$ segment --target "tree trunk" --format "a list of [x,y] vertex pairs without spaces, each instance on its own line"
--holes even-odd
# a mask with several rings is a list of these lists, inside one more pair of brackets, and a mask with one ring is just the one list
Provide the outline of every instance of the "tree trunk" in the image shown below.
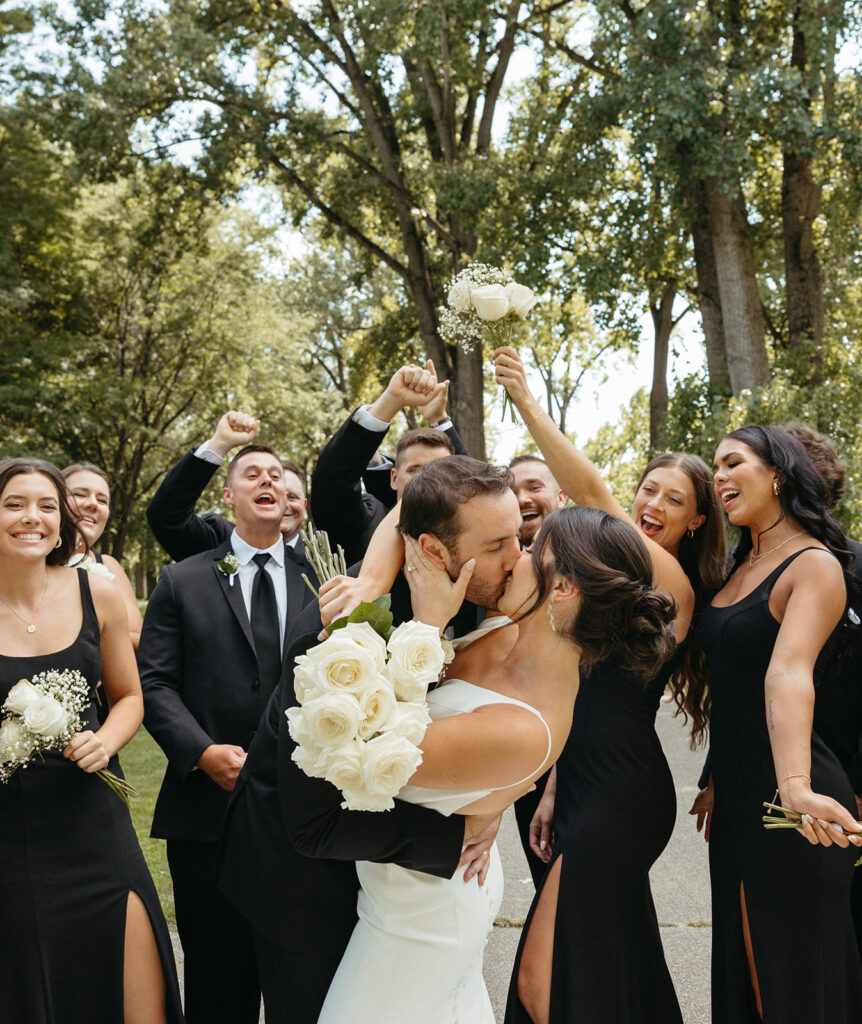
[[[783,154],[782,200],[788,348],[790,352],[802,352],[807,358],[810,370],[807,379],[812,385],[818,382],[822,365],[821,349],[824,329],[824,311],[821,269],[813,238],[813,224],[820,211],[821,188],[814,183],[810,158],[797,150],[802,147],[788,145]],[[799,25],[800,11],[798,5],[794,13],[793,45],[791,63],[803,76],[807,72],[808,59],[805,35]],[[810,96],[799,112],[806,122],[810,121]]]
[[700,313],[705,344],[710,391],[714,394],[730,395],[730,381],[727,362],[726,346],[716,265],[705,185],[702,180],[694,180],[689,187],[688,194],[691,216],[691,229],[697,278],[696,297]]
[[716,178],[706,178],[704,184],[712,236],[730,383],[733,394],[739,394],[741,390],[767,385],[770,375],[765,339],[762,306],[758,290],[752,242],[743,196],[738,186],[732,196],[726,195]]
[[654,329],[654,352],[652,385],[650,395],[649,420],[649,443],[651,452],[657,451],[661,444],[661,437],[667,416],[668,402],[667,370],[668,364],[669,340],[673,324],[672,312],[677,289],[675,283],[669,283],[665,287],[658,301],[651,301],[650,308]]

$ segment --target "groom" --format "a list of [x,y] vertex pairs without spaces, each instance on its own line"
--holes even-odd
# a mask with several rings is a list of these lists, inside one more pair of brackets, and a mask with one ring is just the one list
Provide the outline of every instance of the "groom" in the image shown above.
[[[235,789],[223,842],[221,888],[253,925],[268,1024],[315,1024],[328,987],[356,921],[357,882],[354,860],[389,862],[442,877],[451,877],[458,865],[463,844],[472,842],[488,820],[443,816],[426,808],[398,802],[394,811],[382,813],[342,811],[340,793],[326,781],[306,777],[291,760],[293,745],[283,712],[295,703],[292,671],[296,656],[315,646],[321,626],[316,606],[310,605],[297,619],[282,678],[265,711]],[[454,579],[467,559],[477,559],[467,592],[468,602],[459,617],[459,634],[478,625],[478,608],[495,607],[519,554],[520,513],[505,472],[462,455],[426,464],[406,489],[403,502],[418,530],[436,537],[440,560]],[[392,610],[396,624],[412,617],[409,589],[402,575],[392,587]]]

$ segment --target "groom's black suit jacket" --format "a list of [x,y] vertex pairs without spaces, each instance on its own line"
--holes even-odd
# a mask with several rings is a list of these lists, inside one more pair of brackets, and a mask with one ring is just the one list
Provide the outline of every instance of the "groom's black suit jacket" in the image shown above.
[[[145,709],[144,724],[165,752],[169,761],[156,806],[152,829],[154,838],[217,842],[230,795],[195,766],[202,751],[212,743],[235,744],[247,750],[275,684],[260,681],[254,641],[238,580],[231,581],[217,566],[229,549],[227,540],[218,547],[164,568],[147,607],[138,656]],[[285,557],[288,625],[314,597],[300,577],[304,567]]]
[[[397,801],[395,809],[386,813],[341,811],[341,794],[327,781],[307,777],[290,759],[294,745],[287,728],[284,710],[296,704],[293,686],[294,658],[316,644],[321,625],[316,605],[309,605],[296,623],[282,676],[262,719],[232,797],[223,838],[221,888],[255,927],[275,943],[294,952],[339,958],[356,921],[357,880],[354,860],[389,862],[442,877],[450,877],[457,866],[463,841],[463,817],[446,817],[422,807]],[[392,588],[392,609],[396,624],[412,617],[407,584],[400,574]],[[456,630],[465,633],[476,626],[478,614],[474,606],[464,604]]]

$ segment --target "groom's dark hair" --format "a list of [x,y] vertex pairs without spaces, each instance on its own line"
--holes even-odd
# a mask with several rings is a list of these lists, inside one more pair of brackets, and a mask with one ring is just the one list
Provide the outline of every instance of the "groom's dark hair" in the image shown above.
[[422,532],[432,534],[450,551],[455,549],[460,531],[458,512],[461,506],[473,498],[484,495],[505,495],[508,491],[508,470],[465,456],[455,455],[427,463],[413,476],[403,493],[398,529],[403,533],[417,539]]

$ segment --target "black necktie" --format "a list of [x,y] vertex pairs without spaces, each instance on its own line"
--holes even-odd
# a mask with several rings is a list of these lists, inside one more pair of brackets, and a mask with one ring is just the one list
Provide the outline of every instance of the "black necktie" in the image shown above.
[[253,560],[259,568],[253,582],[251,604],[251,626],[254,639],[259,671],[259,685],[268,691],[274,687],[280,677],[281,667],[281,649],[278,610],[273,582],[265,567],[270,558],[269,554],[264,552],[253,555]]

